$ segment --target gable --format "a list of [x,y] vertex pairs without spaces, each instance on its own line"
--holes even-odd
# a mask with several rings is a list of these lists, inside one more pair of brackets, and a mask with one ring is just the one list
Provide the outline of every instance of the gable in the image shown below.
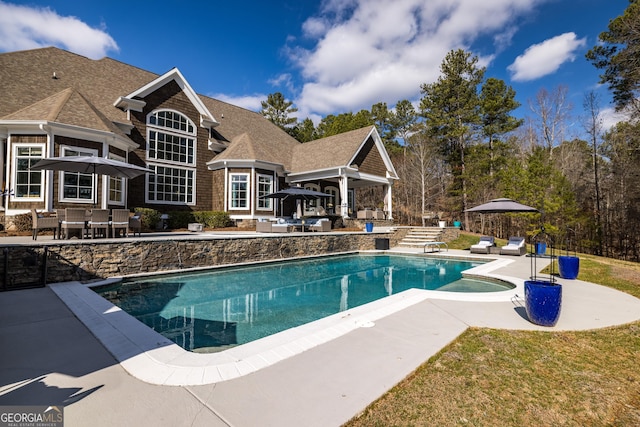
[[380,176],[385,176],[387,171],[383,158],[372,137],[369,137],[360,149],[349,166],[356,167],[358,168],[359,172]]
[[213,127],[219,124],[211,113],[177,68],[174,68],[168,72],[129,94],[118,99],[114,104],[117,107],[127,110],[140,111],[144,106],[138,100],[143,99],[170,83],[177,85],[197,110],[200,116],[196,123],[204,127]]

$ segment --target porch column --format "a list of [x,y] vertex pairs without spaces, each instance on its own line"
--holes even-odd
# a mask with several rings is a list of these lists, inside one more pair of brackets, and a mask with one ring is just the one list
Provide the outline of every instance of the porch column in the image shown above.
[[341,206],[341,217],[345,218],[349,217],[348,206],[348,179],[346,174],[342,174],[339,179],[340,194]]
[[393,216],[392,214],[393,210],[392,203],[392,185],[388,184],[386,185],[385,185],[384,208],[385,212],[387,212],[387,219],[389,220],[393,220]]

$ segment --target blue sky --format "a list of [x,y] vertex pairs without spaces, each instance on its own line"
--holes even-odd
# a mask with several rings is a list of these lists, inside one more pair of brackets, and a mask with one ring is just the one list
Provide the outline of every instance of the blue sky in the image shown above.
[[0,0],[0,51],[6,52],[53,45],[96,59],[106,56],[161,75],[176,66],[197,92],[257,111],[269,93],[281,92],[299,108],[298,119],[310,117],[317,121],[325,115],[368,109],[376,102],[386,102],[391,108],[399,99],[420,100],[420,84],[435,82],[444,56],[452,49],[462,48],[478,56],[487,69],[486,77],[500,78],[513,87],[522,106],[516,113],[520,116],[530,115],[528,104],[542,87],[550,91],[565,84],[576,115],[582,113],[582,101],[586,91],[597,90],[604,110],[609,107],[610,93],[597,85],[599,71],[584,59],[584,53],[596,44],[598,34],[606,29],[610,20],[622,14],[628,5],[628,0],[367,0],[200,1],[196,2],[159,0],[154,2],[53,0],[8,2]]

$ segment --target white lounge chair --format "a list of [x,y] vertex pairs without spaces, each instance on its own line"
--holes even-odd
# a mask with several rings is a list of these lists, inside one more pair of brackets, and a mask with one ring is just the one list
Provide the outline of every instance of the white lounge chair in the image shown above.
[[470,253],[489,254],[490,252],[490,248],[494,246],[494,236],[482,236],[477,244],[470,246]]
[[500,254],[503,255],[515,255],[520,256],[526,254],[526,248],[525,239],[522,237],[510,237],[508,242],[506,246],[501,247]]

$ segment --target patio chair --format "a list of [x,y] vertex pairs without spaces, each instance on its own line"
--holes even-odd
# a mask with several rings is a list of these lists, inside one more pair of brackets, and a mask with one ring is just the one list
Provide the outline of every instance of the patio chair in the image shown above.
[[35,208],[31,210],[32,218],[32,239],[37,241],[38,231],[44,229],[53,229],[53,234],[55,240],[56,234],[58,230],[58,217],[45,217],[42,213],[38,213]]
[[331,221],[327,218],[321,218],[309,227],[311,231],[318,232],[326,232],[331,231]]
[[96,238],[96,229],[100,234],[100,230],[103,230],[103,236],[108,238],[108,233],[110,225],[109,222],[109,209],[92,209],[88,223],[88,230],[91,230],[92,238]]
[[500,255],[515,255],[520,256],[526,254],[526,248],[525,239],[522,237],[510,237],[508,242],[506,246],[501,247],[500,251]]
[[110,222],[111,230],[111,237],[120,237],[120,231],[124,231],[123,232],[124,237],[128,237],[129,219],[130,214],[128,209],[112,209],[112,217]]
[[261,219],[256,222],[256,232],[271,232],[272,230],[272,222],[264,219]]
[[83,240],[84,238],[87,216],[85,208],[65,208],[65,218],[60,223],[60,227],[61,233],[64,232],[65,238],[69,240],[70,236],[69,231],[72,230],[80,230],[80,235]]
[[357,219],[373,219],[374,215],[372,210],[368,208],[363,209],[365,210],[358,210],[357,213]]
[[142,225],[142,214],[138,212],[135,213],[135,214],[128,219],[128,227],[131,232],[132,232],[134,237],[136,232],[138,233],[138,236],[140,236]]
[[494,237],[490,236],[482,236],[477,244],[470,246],[470,253],[489,254],[490,252],[490,248],[494,246]]
[[288,223],[286,219],[282,218],[278,218],[277,222],[272,224],[271,225],[271,232],[278,233],[287,233],[291,230],[292,226]]

